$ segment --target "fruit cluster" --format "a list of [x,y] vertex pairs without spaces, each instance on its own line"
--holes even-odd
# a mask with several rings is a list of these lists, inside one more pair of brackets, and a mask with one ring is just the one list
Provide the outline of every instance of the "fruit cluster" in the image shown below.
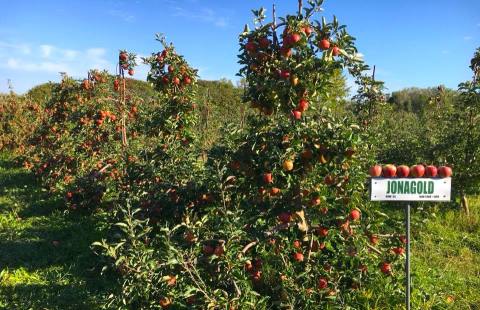
[[395,177],[404,178],[408,177],[421,178],[421,177],[432,178],[438,177],[443,178],[452,177],[452,169],[447,166],[442,166],[438,168],[436,166],[432,165],[425,166],[421,164],[419,164],[409,167],[405,165],[401,165],[397,167],[391,164],[384,165],[386,166],[376,165],[372,166],[369,170],[370,177],[378,177],[391,178]]
[[129,70],[127,71],[130,76],[133,76],[135,72],[134,68],[136,64],[135,59],[135,55],[124,50],[121,50],[119,54],[119,68],[121,73],[124,70]]

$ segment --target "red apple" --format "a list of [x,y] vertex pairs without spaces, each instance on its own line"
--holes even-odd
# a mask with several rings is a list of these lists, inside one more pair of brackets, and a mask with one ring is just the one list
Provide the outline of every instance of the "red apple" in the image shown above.
[[395,166],[391,164],[388,164],[384,166],[382,172],[383,172],[383,176],[387,178],[391,178],[395,176],[397,170]]
[[332,49],[332,55],[334,56],[338,56],[340,52],[339,48],[336,46],[335,45]]
[[352,221],[358,220],[360,219],[361,215],[360,211],[356,209],[355,209],[350,212],[350,219],[354,220]]
[[259,46],[264,49],[269,47],[270,45],[270,40],[268,38],[264,37],[259,40]]
[[300,262],[302,262],[304,259],[304,255],[302,253],[298,252],[294,253],[293,257],[295,261]]
[[428,177],[433,178],[437,176],[438,172],[437,168],[435,166],[431,165],[430,165],[426,167],[425,176]]
[[186,76],[183,78],[183,80],[184,84],[188,85],[191,84],[191,80],[190,77]]
[[175,85],[179,85],[180,83],[180,79],[178,77],[174,77],[172,80],[172,83]]
[[311,27],[309,26],[304,26],[303,29],[303,31],[307,37],[310,36],[313,31]]
[[371,177],[380,177],[382,173],[382,166],[380,165],[375,165],[371,167],[370,166],[369,173]]
[[404,254],[405,251],[403,247],[396,247],[392,248],[392,250],[396,255],[400,255]]
[[329,40],[326,39],[322,39],[319,44],[319,47],[323,50],[328,50],[330,46],[330,44]]
[[320,236],[325,237],[328,235],[328,228],[323,227],[319,227],[318,229],[317,227],[317,232]]
[[412,166],[411,169],[411,176],[418,178],[421,178],[425,173],[425,167],[423,165],[419,164],[418,165]]
[[295,44],[299,42],[301,39],[301,35],[298,33],[292,33],[294,34],[290,35],[290,39],[289,40],[291,44]]
[[168,71],[169,73],[173,73],[174,71],[174,67],[171,65],[168,66]]
[[292,117],[296,120],[300,120],[302,115],[302,112],[298,110],[293,110],[291,111]]
[[268,184],[273,182],[272,173],[264,173],[263,176],[263,181]]
[[290,72],[287,70],[281,70],[280,73],[280,77],[284,79],[288,79],[290,76]]
[[248,42],[245,46],[246,50],[249,52],[255,52],[256,48],[256,47],[255,43],[251,42]]
[[297,110],[301,112],[303,112],[308,109],[309,103],[306,99],[302,98],[302,100],[301,98],[297,107]]
[[409,167],[405,165],[402,165],[397,167],[397,174],[396,172],[397,177],[401,178],[405,178],[409,176],[410,170],[410,168]]
[[445,166],[441,166],[438,170],[438,173],[441,178],[451,177],[452,175],[452,169],[449,167]]
[[119,59],[122,61],[126,61],[128,59],[128,55],[124,52],[121,52],[119,55]]
[[324,289],[328,287],[328,282],[326,278],[320,278],[318,282],[318,285],[319,289]]
[[129,75],[132,76],[133,76],[135,71],[133,70],[135,69],[129,69],[128,72]]
[[384,262],[382,263],[380,268],[382,273],[387,274],[391,274],[392,271],[391,264],[386,262]]
[[283,56],[288,58],[289,57],[292,55],[292,51],[291,48],[289,48],[284,46],[280,48],[280,52]]
[[281,223],[285,224],[289,223],[292,219],[292,215],[290,213],[286,212],[283,212],[279,214],[278,218]]

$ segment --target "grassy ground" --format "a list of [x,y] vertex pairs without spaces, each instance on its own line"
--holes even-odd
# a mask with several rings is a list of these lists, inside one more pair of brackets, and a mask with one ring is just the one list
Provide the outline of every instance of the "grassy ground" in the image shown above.
[[98,300],[109,284],[104,278],[99,276],[100,267],[90,248],[92,242],[101,238],[101,216],[88,216],[69,215],[62,211],[62,199],[49,198],[29,173],[15,167],[12,161],[6,155],[0,155],[0,309],[98,309]]
[[[30,174],[16,167],[9,157],[0,154],[0,309],[98,309],[101,299],[113,282],[99,275],[101,266],[90,249],[90,243],[101,239],[105,221],[102,214],[81,217],[77,214],[70,215],[62,211],[62,200],[51,198],[43,191]],[[416,222],[413,228],[412,270],[413,274],[413,309],[480,309],[480,198],[470,200],[472,216],[466,217],[457,210],[440,210],[433,207],[414,212],[412,216]],[[427,210],[431,214],[426,221],[422,221]]]

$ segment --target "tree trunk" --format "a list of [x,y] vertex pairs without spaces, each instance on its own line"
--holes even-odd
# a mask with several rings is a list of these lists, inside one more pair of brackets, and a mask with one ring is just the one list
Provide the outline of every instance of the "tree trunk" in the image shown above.
[[469,216],[469,210],[467,196],[464,194],[462,194],[461,201],[461,206],[467,216]]

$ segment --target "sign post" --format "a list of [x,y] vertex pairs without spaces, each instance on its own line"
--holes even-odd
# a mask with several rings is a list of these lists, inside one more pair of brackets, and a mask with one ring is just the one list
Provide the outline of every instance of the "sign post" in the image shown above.
[[393,178],[372,177],[371,182],[371,201],[406,201],[405,210],[406,249],[406,260],[405,264],[406,286],[405,299],[406,309],[410,310],[411,283],[410,276],[410,216],[411,206],[410,202],[417,201],[450,201],[451,195],[451,177],[441,178],[401,178],[391,177]]

